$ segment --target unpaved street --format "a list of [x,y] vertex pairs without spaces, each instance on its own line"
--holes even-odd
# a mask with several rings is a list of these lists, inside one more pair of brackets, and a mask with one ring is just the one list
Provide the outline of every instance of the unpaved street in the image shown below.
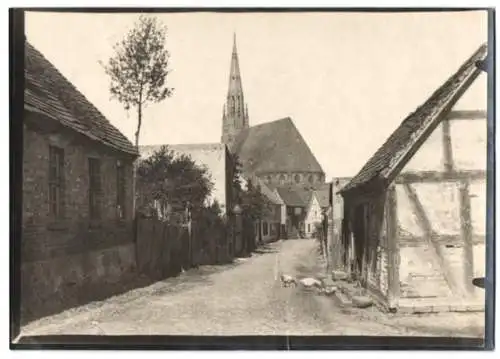
[[[145,288],[137,289],[101,302],[93,303],[33,322],[22,329],[22,335],[73,334],[94,334],[117,335],[129,334],[146,335],[156,334],[201,335],[370,335],[449,335],[476,336],[481,335],[481,315],[464,315],[461,321],[455,317],[454,322],[461,322],[462,327],[446,328],[447,318],[442,316],[407,318],[393,318],[379,312],[374,308],[362,310],[346,310],[338,306],[333,299],[294,288],[283,288],[277,278],[278,268],[284,272],[296,275],[312,275],[321,270],[318,263],[317,244],[312,240],[288,240],[267,245],[250,258],[237,260],[235,264],[224,266],[209,266],[187,272],[176,278],[167,279]],[[428,326],[443,323],[439,330]]]

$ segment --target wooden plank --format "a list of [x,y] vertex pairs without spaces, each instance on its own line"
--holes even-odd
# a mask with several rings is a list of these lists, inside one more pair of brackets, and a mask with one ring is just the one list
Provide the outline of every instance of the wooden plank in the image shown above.
[[445,172],[452,172],[454,169],[453,157],[452,152],[451,134],[450,127],[450,122],[446,118],[442,123],[442,134],[443,150],[444,166]]
[[465,181],[459,184],[460,200],[460,210],[461,232],[464,243],[464,247],[463,251],[464,255],[464,273],[465,287],[469,295],[473,294],[474,288],[472,281],[474,276],[473,247],[472,229],[471,218],[471,208],[469,192],[469,185],[467,181]]
[[460,110],[458,111],[451,111],[447,117],[447,119],[452,120],[474,120],[487,119],[487,112],[484,110]]
[[427,183],[454,182],[460,182],[465,180],[472,181],[478,180],[482,180],[486,179],[486,170],[462,170],[460,171],[451,171],[447,172],[433,171],[428,171],[408,172],[402,173],[394,180],[398,184]]
[[400,264],[399,255],[399,235],[397,209],[397,197],[395,187],[396,186],[392,185],[388,188],[387,195],[387,209],[386,213],[388,258],[387,262],[388,284],[388,298],[389,308],[394,308],[396,307],[400,297],[399,262]]
[[368,279],[369,264],[370,258],[369,258],[371,246],[370,240],[369,225],[369,214],[368,203],[362,204],[363,222],[363,226],[364,230],[363,237],[363,242],[362,273],[362,278],[364,283],[367,283]]
[[[434,238],[435,241],[444,246],[462,247],[464,245],[463,238],[462,234],[439,234],[435,233]],[[410,235],[400,236],[400,242],[399,240],[401,246],[406,246],[410,247],[415,245],[419,245],[427,239],[423,236]],[[472,244],[476,245],[479,244],[485,244],[486,236],[483,234],[474,234],[473,232],[471,236],[472,240]]]
[[455,282],[452,273],[445,260],[445,256],[440,244],[435,239],[435,235],[430,222],[420,201],[413,187],[409,184],[403,186],[412,205],[419,224],[428,242],[434,250],[436,264],[440,267],[441,271],[444,276],[447,283],[452,292],[457,294],[461,292]]

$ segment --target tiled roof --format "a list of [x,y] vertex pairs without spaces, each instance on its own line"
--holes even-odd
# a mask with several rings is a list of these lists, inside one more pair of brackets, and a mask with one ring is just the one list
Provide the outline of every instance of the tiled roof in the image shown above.
[[407,161],[411,158],[410,152],[417,146],[421,146],[421,140],[429,136],[442,118],[440,114],[451,110],[452,105],[457,101],[463,91],[476,79],[480,72],[476,65],[476,61],[483,61],[487,55],[487,45],[482,45],[452,76],[429,97],[426,102],[409,115],[352,179],[340,192],[346,191],[363,185],[376,178],[388,179],[393,177],[395,172],[401,169],[402,162]]
[[236,137],[232,150],[238,155],[243,167],[246,171],[259,174],[269,172],[323,172],[322,168],[291,119],[288,117],[279,120],[254,126],[244,130]]
[[283,201],[287,206],[306,207],[309,203],[310,199],[312,195],[312,191],[303,189],[283,187],[278,187],[277,189],[278,193]]
[[329,207],[329,203],[330,185],[331,184],[327,183],[322,186],[319,189],[315,190],[316,197],[318,200],[321,208]]
[[271,203],[279,205],[282,204],[282,200],[278,197],[272,189],[268,187],[268,186],[264,181],[260,180],[257,176],[247,173],[243,173],[242,176],[248,180],[250,179],[254,185],[256,185],[260,186],[261,193],[268,198],[271,202]]
[[26,110],[42,114],[92,139],[126,153],[137,155],[137,151],[131,142],[115,127],[74,87],[44,56],[25,40],[25,93],[24,105]]

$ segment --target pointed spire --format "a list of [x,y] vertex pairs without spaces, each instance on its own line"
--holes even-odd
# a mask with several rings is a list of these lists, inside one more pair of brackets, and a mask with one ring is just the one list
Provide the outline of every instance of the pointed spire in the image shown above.
[[223,127],[222,142],[228,145],[241,130],[248,127],[248,110],[245,105],[241,78],[239,64],[236,41],[236,33],[233,33],[233,46],[231,60],[228,89],[225,107],[223,109]]
[[229,87],[228,92],[228,96],[234,95],[234,96],[243,94],[241,79],[240,73],[239,62],[236,43],[236,35],[234,32],[233,37],[233,47],[231,63],[230,72]]

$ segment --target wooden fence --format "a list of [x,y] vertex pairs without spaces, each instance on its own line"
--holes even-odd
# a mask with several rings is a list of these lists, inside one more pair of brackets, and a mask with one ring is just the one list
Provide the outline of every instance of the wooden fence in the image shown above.
[[136,250],[138,271],[156,279],[161,279],[178,275],[181,271],[202,265],[211,265],[220,264],[233,260],[230,252],[227,227],[223,221],[214,221],[207,219],[202,219],[185,224],[174,224],[151,218],[138,218],[136,230]]

